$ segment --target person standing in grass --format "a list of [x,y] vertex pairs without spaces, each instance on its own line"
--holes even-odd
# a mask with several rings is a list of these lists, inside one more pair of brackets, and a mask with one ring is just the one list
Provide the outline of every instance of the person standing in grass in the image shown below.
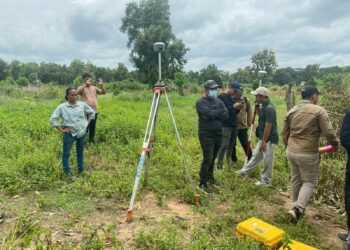
[[221,145],[222,133],[222,122],[228,118],[228,112],[223,102],[217,98],[217,92],[218,84],[213,80],[208,80],[203,84],[204,90],[204,96],[199,99],[196,103],[196,108],[198,116],[198,133],[200,144],[202,149],[203,157],[199,175],[200,178],[199,189],[205,193],[210,194],[213,192],[208,185],[208,183],[218,186],[221,184],[214,178],[214,162]]
[[347,159],[345,175],[344,192],[344,197],[345,207],[347,218],[347,224],[348,232],[346,233],[339,233],[338,236],[342,241],[347,242],[350,246],[350,233],[349,235],[350,227],[350,108],[346,113],[344,117],[340,133],[340,141],[342,146],[346,149],[347,155]]
[[228,111],[229,115],[227,119],[222,121],[222,139],[221,146],[218,153],[218,161],[217,166],[218,170],[223,170],[223,161],[226,152],[226,163],[228,167],[231,162],[231,155],[233,151],[234,146],[236,142],[238,128],[237,115],[236,115],[240,110],[242,105],[241,102],[236,102],[241,96],[241,88],[240,84],[236,81],[231,81],[228,86],[224,92],[218,95],[218,99],[220,99],[225,105]]
[[98,116],[98,114],[97,95],[102,94],[106,94],[106,89],[105,91],[103,80],[99,79],[98,83],[100,87],[100,88],[97,87],[92,85],[92,78],[91,74],[85,72],[82,76],[84,84],[77,89],[77,94],[81,95],[82,99],[82,101],[89,105],[92,109],[94,109],[96,113],[95,115],[95,119],[90,122],[87,129],[87,133],[89,134],[89,143],[94,143],[95,141],[95,136],[96,124]]
[[[66,89],[66,93],[65,97],[66,101],[58,106],[53,113],[50,119],[51,125],[63,134],[63,147],[62,160],[63,168],[65,173],[68,177],[72,177],[70,169],[69,159],[72,146],[75,141],[76,143],[76,152],[77,156],[78,172],[81,173],[84,171],[83,160],[84,146],[86,130],[88,125],[90,121],[94,119],[96,112],[90,107],[85,103],[77,100],[77,93],[76,89],[70,87]],[[60,126],[58,121],[61,117],[62,121]]]
[[316,186],[317,186],[320,169],[319,143],[321,134],[325,136],[329,144],[333,146],[334,150],[337,150],[338,144],[338,140],[327,113],[325,109],[317,105],[319,96],[319,92],[315,86],[309,85],[305,85],[301,91],[302,103],[292,108],[287,114],[284,120],[284,125],[282,131],[282,135],[283,141],[286,147],[286,152],[291,172],[291,188],[293,204],[292,208],[288,213],[294,221],[298,221],[303,214]]
[[277,144],[279,139],[277,129],[277,122],[276,111],[274,106],[271,102],[269,98],[269,94],[268,90],[264,87],[260,87],[250,93],[255,96],[257,103],[262,105],[261,110],[258,111],[259,118],[258,125],[258,135],[259,139],[257,144],[253,152],[252,156],[250,160],[241,170],[237,171],[238,174],[243,175],[247,175],[249,171],[250,171],[256,167],[263,159],[264,167],[260,175],[260,181],[255,182],[255,185],[260,186],[270,186],[272,177],[273,165],[273,158],[274,150]]
[[[248,129],[252,123],[252,110],[251,105],[247,97],[243,96],[238,100],[242,103],[242,108],[240,111],[237,115],[238,125],[238,131],[237,136],[243,149],[246,155],[248,153],[247,158],[248,156],[248,161],[250,160],[252,156],[252,152],[248,141]],[[232,162],[233,161],[234,165],[237,165],[237,157],[236,150],[237,140],[236,140],[231,157]],[[243,88],[241,88],[241,92],[243,93]]]

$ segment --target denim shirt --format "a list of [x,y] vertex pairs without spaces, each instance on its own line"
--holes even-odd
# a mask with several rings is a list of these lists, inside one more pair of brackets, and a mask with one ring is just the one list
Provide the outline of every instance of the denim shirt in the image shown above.
[[[85,103],[78,100],[75,105],[72,105],[67,102],[60,104],[53,113],[50,119],[50,122],[53,127],[67,127],[71,129],[71,134],[73,137],[76,136],[79,138],[85,134],[87,126],[89,121],[95,119],[95,111]],[[59,118],[62,118],[62,122],[60,126],[58,122]]]

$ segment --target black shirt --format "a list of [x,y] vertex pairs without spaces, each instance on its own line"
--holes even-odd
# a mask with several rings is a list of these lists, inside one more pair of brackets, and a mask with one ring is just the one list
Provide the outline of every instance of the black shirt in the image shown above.
[[220,99],[216,98],[201,97],[196,103],[196,108],[199,120],[198,125],[198,132],[199,136],[218,136],[222,135],[222,120],[226,120],[228,117],[228,112],[224,104]]
[[236,115],[236,114],[240,111],[233,108],[233,104],[235,103],[234,99],[229,95],[225,93],[222,93],[218,95],[218,98],[223,101],[228,111],[229,116],[228,119],[223,120],[222,123],[223,127],[237,127],[238,125],[238,121]]
[[267,138],[267,142],[271,141],[271,143],[276,144],[278,144],[279,136],[278,138],[277,126],[277,122],[276,111],[274,105],[268,100],[262,105],[262,109],[260,112],[258,124],[259,137],[260,141],[263,137],[266,123],[272,123],[272,125],[269,137]]

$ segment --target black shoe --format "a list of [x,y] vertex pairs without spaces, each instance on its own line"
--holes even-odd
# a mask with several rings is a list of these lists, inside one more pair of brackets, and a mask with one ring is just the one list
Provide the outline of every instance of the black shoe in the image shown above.
[[4,215],[0,213],[0,225],[4,220]]
[[346,243],[347,243],[347,241],[348,233],[338,233],[338,238],[342,241]]
[[218,163],[217,166],[218,171],[219,170],[223,170],[224,168],[224,167],[222,163]]
[[213,178],[214,179],[209,179],[208,183],[209,181],[209,185],[210,184],[214,185],[218,187],[221,187],[222,186],[220,182],[219,182]]
[[198,186],[199,190],[200,190],[206,194],[212,194],[213,192],[208,186],[208,185],[203,183]]
[[300,211],[297,207],[293,207],[292,210],[288,211],[288,213],[292,218],[296,223],[302,216],[304,214],[301,212]]

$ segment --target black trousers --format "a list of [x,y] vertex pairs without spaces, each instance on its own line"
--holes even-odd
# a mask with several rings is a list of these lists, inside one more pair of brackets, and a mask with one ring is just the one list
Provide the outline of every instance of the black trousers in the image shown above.
[[214,174],[213,176],[214,168],[214,163],[221,145],[222,136],[220,135],[221,136],[208,137],[200,136],[199,138],[200,144],[202,149],[203,159],[201,166],[199,175],[201,184],[205,184],[210,179],[214,179]]
[[[248,143],[248,128],[244,128],[246,129],[238,129],[238,136],[237,136],[243,149],[246,155]],[[231,157],[232,161],[237,161],[236,147],[237,141],[238,140],[236,140]],[[249,161],[252,156],[252,152],[251,148],[249,148],[248,161]]]
[[346,167],[345,178],[344,193],[345,207],[347,218],[347,223],[348,231],[350,231],[350,147],[348,148],[346,148],[348,158],[347,161]]
[[[96,124],[98,116],[98,113],[95,114],[95,119],[90,121],[89,125],[88,125],[86,134],[89,134],[88,138],[89,142],[90,143],[94,143],[95,141],[95,136]],[[87,139],[87,136],[86,137]]]

